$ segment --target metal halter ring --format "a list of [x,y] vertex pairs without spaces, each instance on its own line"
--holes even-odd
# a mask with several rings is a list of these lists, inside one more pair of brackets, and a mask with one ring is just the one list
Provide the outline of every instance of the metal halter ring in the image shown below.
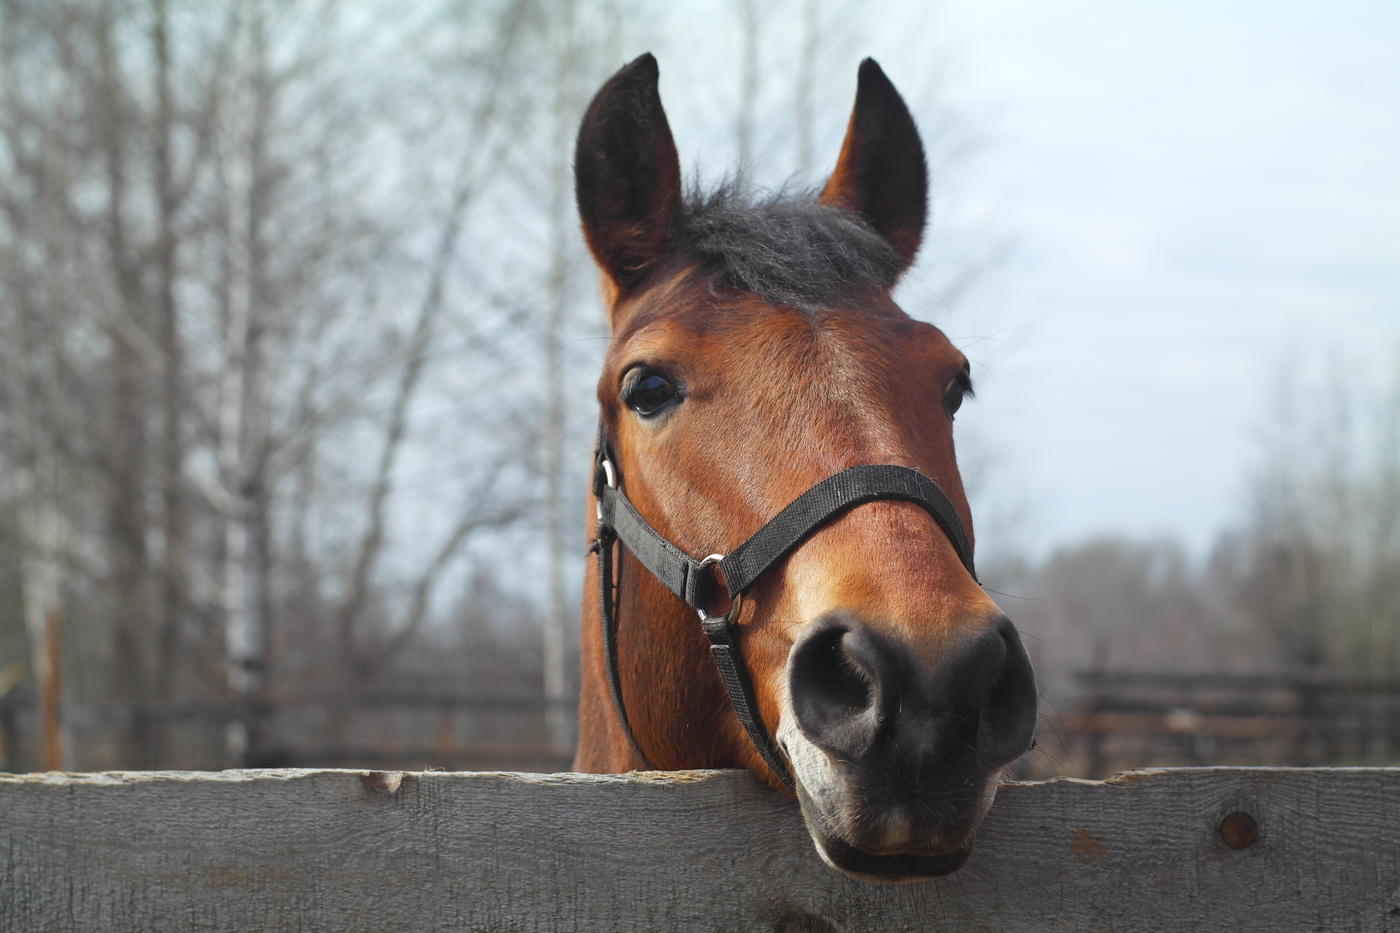
[[[710,616],[704,607],[695,607],[702,623],[721,621],[732,624],[737,622],[743,601],[743,593],[734,595],[728,610],[722,616]],[[698,571],[703,571],[707,568],[722,562],[726,555],[722,554],[710,554],[699,562]]]
[[[605,458],[601,460],[599,464],[605,475],[605,484],[607,488],[618,489],[615,472],[610,460]],[[600,495],[595,501],[595,511],[597,520],[601,521],[603,517],[602,500]]]

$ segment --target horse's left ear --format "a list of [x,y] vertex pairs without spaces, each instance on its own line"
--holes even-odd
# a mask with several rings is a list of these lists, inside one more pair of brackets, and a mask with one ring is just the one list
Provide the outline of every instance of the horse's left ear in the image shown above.
[[669,221],[681,206],[681,179],[677,152],[658,91],[658,66],[653,56],[645,53],[614,75],[595,96],[582,120],[575,152],[575,182],[577,202],[585,237],[592,255],[614,289],[614,299],[631,294],[666,252]]
[[927,172],[923,148],[915,123],[902,98],[876,62],[868,57],[860,65],[856,100],[836,168],[819,196],[819,203],[846,208],[861,213],[894,248],[902,260],[900,273],[910,266],[919,248],[927,215]]

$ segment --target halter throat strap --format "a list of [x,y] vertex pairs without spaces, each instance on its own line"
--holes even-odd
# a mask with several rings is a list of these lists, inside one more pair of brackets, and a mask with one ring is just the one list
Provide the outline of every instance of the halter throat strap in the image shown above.
[[[727,555],[695,559],[679,549],[649,525],[622,491],[617,465],[600,422],[593,482],[598,522],[592,549],[597,555],[603,654],[609,689],[621,725],[635,755],[647,766],[647,760],[631,729],[621,691],[616,659],[617,615],[611,549],[618,540],[654,578],[698,614],[732,706],[759,754],[787,788],[794,787],[791,776],[759,716],[752,682],[739,651],[736,612],[740,599],[770,568],[831,519],[854,506],[881,500],[909,501],[925,508],[945,533],[964,568],[977,580],[970,543],[951,501],[935,482],[912,468],[888,464],[850,467],[810,487]],[[707,611],[716,583],[716,567],[732,602],[730,610],[721,616],[710,616]]]

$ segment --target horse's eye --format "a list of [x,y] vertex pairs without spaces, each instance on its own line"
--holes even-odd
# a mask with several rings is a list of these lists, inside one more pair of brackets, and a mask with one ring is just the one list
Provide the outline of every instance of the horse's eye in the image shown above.
[[960,385],[955,384],[946,389],[943,399],[943,407],[947,415],[952,418],[960,408],[964,397],[964,391]]
[[654,372],[645,372],[628,382],[623,391],[623,401],[631,409],[644,417],[654,415],[678,398],[679,393],[676,387],[664,377]]
[[945,412],[951,420],[961,406],[965,397],[973,394],[970,376],[966,371],[959,373],[956,379],[945,389],[942,403]]

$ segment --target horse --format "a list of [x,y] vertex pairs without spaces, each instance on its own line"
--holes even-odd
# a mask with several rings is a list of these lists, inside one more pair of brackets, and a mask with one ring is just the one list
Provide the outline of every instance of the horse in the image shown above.
[[975,578],[971,516],[953,450],[953,416],[973,391],[969,362],[937,327],[909,318],[890,293],[919,250],[927,215],[927,172],[920,134],[900,94],[873,59],[860,64],[855,104],[834,170],[818,193],[757,196],[732,181],[710,192],[683,191],[677,151],[659,95],[657,61],[648,53],[620,69],[595,95],[582,120],[575,149],[575,189],[583,236],[599,271],[611,337],[596,390],[600,414],[590,502],[595,522],[582,616],[580,705],[575,770],[588,773],[745,767],[773,789],[794,796],[821,859],[847,876],[890,883],[950,874],[965,864],[1003,769],[1032,747],[1038,689],[1020,634]]

